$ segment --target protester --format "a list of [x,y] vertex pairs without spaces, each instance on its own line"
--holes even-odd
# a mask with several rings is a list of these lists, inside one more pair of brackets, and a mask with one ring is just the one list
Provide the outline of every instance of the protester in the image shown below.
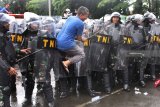
[[84,41],[82,39],[82,35],[84,27],[84,25],[83,21],[87,19],[89,14],[89,10],[86,7],[82,6],[78,8],[77,16],[72,16],[68,18],[61,31],[58,35],[57,38],[57,43],[58,49],[66,53],[66,55],[70,57],[66,61],[62,61],[62,63],[66,71],[69,72],[68,67],[71,64],[76,63],[82,60],[85,56],[83,50],[84,49],[82,49],[76,44],[75,39],[75,38],[80,41]]
[[5,13],[10,14],[12,12],[9,11],[10,5],[11,4],[6,4],[5,7],[3,7],[0,11],[0,13]]

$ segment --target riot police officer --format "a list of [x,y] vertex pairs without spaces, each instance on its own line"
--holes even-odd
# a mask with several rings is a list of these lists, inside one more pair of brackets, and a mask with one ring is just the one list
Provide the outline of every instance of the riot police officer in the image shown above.
[[[23,84],[25,91],[25,99],[22,105],[25,106],[32,104],[32,96],[35,83],[35,79],[34,64],[34,57],[35,59],[34,55],[30,55],[30,56],[26,58],[20,62],[19,63],[20,70],[22,75],[23,82],[22,86]],[[37,36],[38,31],[37,28],[37,24],[33,24],[32,26],[31,22],[33,21],[37,21],[39,18],[39,16],[33,13],[27,12],[25,13],[24,14],[24,20],[26,21],[28,25],[27,24],[27,29],[24,31],[22,35],[23,35],[23,40],[20,47],[22,49],[29,48],[30,50],[27,54],[23,54],[22,53],[22,57],[23,57],[32,52],[30,51],[32,50],[34,50],[30,48],[30,39],[31,41],[32,37]]]
[[[35,54],[35,56],[34,67],[37,80],[38,90],[37,94],[38,93],[39,94],[43,92],[44,93],[44,97],[45,97],[47,101],[48,107],[54,107],[54,100],[53,89],[51,83],[51,76],[50,74],[51,68],[55,68],[54,63],[54,58],[57,57],[55,53],[56,50],[54,49],[45,49]],[[54,39],[55,37],[55,25],[54,21],[52,17],[47,17],[46,19],[42,20],[42,25],[40,26],[41,28],[38,33],[38,36],[44,37],[50,39]],[[56,81],[57,79],[58,73],[56,69],[54,69],[55,79]]]
[[147,59],[146,61],[143,55],[142,54],[144,53],[141,53],[144,49],[145,39],[144,33],[141,25],[143,20],[143,15],[137,14],[135,14],[132,18],[131,22],[126,26],[127,31],[127,35],[131,36],[133,40],[133,45],[131,49],[133,52],[133,54],[135,50],[135,54],[137,50],[138,51],[140,51],[140,55],[137,58],[136,53],[131,59],[131,62],[129,66],[130,71],[131,75],[132,77],[133,75],[133,71],[135,75],[136,72],[135,71],[136,66],[139,66],[137,67],[139,72],[140,82],[141,86],[145,86],[144,77],[144,71],[146,67]]
[[[27,81],[24,81],[25,89],[25,101],[23,102],[23,106],[27,106],[31,104],[32,98],[33,88],[34,90],[35,76],[37,80],[37,96],[40,96],[44,94],[45,97],[47,101],[47,103],[49,107],[53,107],[54,105],[53,90],[51,84],[51,75],[50,77],[51,63],[52,57],[51,53],[52,52],[47,49],[39,49],[38,46],[42,44],[38,44],[39,37],[41,37],[54,38],[55,32],[53,21],[53,19],[51,18],[44,20],[46,21],[39,20],[39,18],[36,14],[32,15],[36,17],[31,17],[29,22],[28,20],[28,29],[23,33],[25,37],[24,43],[26,44],[22,45],[31,49],[31,53],[32,53],[27,59],[28,65],[26,66],[27,70],[28,71],[22,72],[27,79],[24,79]],[[38,104],[39,104],[39,102],[35,103]],[[34,13],[30,13],[29,14],[33,14]],[[28,13],[27,13],[24,15],[28,14]],[[42,103],[41,101],[40,103]]]
[[[117,74],[116,71],[118,70],[123,71],[123,78],[124,76],[123,81],[124,81],[123,84],[124,84],[123,87],[125,91],[129,91],[130,90],[129,88],[128,71],[127,64],[125,60],[125,57],[121,57],[124,56],[120,52],[124,52],[120,50],[123,49],[123,45],[121,48],[121,42],[122,44],[121,37],[121,36],[125,35],[125,29],[124,25],[121,24],[121,20],[120,15],[121,17],[120,13],[116,12],[113,12],[111,15],[111,24],[107,26],[105,30],[107,34],[108,35],[112,36],[112,47],[110,53],[109,65],[108,66],[110,71],[112,75],[114,75],[114,78],[116,78],[114,74]],[[123,62],[125,63],[120,63]]]
[[[1,104],[0,106],[5,107],[10,107],[10,95],[11,91],[13,91],[11,88],[13,87],[11,86],[14,86],[14,92],[16,87],[15,84],[15,80],[16,70],[12,67],[15,63],[16,57],[16,52],[13,46],[12,42],[9,37],[8,38],[6,34],[9,30],[9,28],[11,21],[11,17],[6,14],[2,14],[1,12],[0,17],[1,15],[0,22],[0,36],[1,34],[0,39],[1,43],[0,47],[1,57],[0,63],[1,67],[0,68],[1,68],[0,77],[0,88]],[[19,53],[25,53],[26,51],[26,49],[17,51]],[[14,78],[14,82],[13,80]]]
[[[149,33],[152,28],[155,28],[153,26],[157,25],[156,24],[156,17],[153,13],[149,12],[146,12],[144,15],[143,26],[145,37],[147,42],[149,40],[150,34],[151,33]],[[147,64],[149,65],[147,68],[149,67],[150,68],[151,76],[153,80],[156,80],[155,69],[155,65],[156,64],[152,63]]]
[[4,14],[1,13],[0,16],[0,39],[1,43],[0,48],[1,55],[0,62],[0,70],[1,68],[0,77],[0,95],[1,93],[0,98],[1,96],[0,101],[0,106],[5,107],[10,107],[10,84],[11,86],[10,81],[10,76],[15,75],[16,75],[16,70],[12,67],[11,67],[7,61],[8,59],[6,58],[10,56],[7,56],[8,53],[6,51],[8,47],[7,46],[7,37],[5,35],[6,33],[9,29],[9,22],[11,21],[8,15]]

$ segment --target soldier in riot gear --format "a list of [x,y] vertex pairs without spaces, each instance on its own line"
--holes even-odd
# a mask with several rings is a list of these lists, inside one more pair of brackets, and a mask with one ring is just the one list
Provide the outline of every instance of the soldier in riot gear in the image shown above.
[[4,14],[1,13],[0,16],[0,36],[1,34],[0,39],[1,43],[0,47],[1,51],[0,49],[1,54],[0,65],[1,66],[0,69],[1,69],[0,76],[0,95],[1,93],[0,98],[1,96],[0,101],[0,106],[3,107],[10,107],[10,90],[11,92],[10,88],[11,84],[10,83],[10,76],[15,75],[16,75],[16,70],[10,66],[8,62],[6,61],[8,60],[7,57],[8,57],[6,51],[5,51],[7,48],[6,42],[8,42],[7,39],[7,37],[5,35],[9,29],[9,25],[10,19],[8,15]]
[[[146,63],[147,63],[143,55],[142,57],[142,54],[144,53],[141,53],[144,49],[145,39],[144,33],[141,25],[143,20],[143,15],[137,14],[135,14],[132,18],[131,22],[126,26],[127,35],[131,36],[133,40],[133,45],[131,49],[133,52],[134,54],[134,50],[136,54],[136,51],[140,51],[140,55],[137,57],[136,55],[130,58],[130,62],[131,60],[129,67],[130,73],[130,75],[132,78],[134,73],[135,75],[135,68],[138,68],[139,73],[140,81],[141,86],[145,86],[144,77],[144,71],[146,67]],[[139,67],[136,67],[137,66]]]
[[[84,44],[88,43],[86,48],[86,45],[85,48],[85,52],[86,56],[85,60],[87,61],[86,73],[87,77],[87,86],[89,95],[93,97],[94,96],[100,92],[98,92],[94,91],[93,88],[92,74],[94,73],[101,74],[103,75],[103,79],[98,79],[98,83],[99,82],[102,80],[105,82],[103,82],[104,87],[104,91],[108,94],[112,93],[111,92],[110,79],[109,71],[107,66],[108,62],[109,54],[111,46],[110,42],[108,41],[111,41],[111,36],[106,34],[105,30],[104,29],[105,23],[97,22],[97,20],[94,24],[94,29],[92,25],[91,27],[91,31],[89,32],[93,32],[89,35],[89,39]],[[106,39],[106,41],[102,41],[105,39]],[[84,68],[83,70],[85,70]]]
[[129,89],[130,91],[129,86],[128,71],[127,64],[125,57],[121,57],[126,55],[123,55],[124,50],[126,50],[122,43],[121,39],[125,33],[125,29],[124,25],[121,24],[121,22],[120,13],[116,12],[113,12],[111,15],[111,24],[107,26],[105,32],[106,30],[107,35],[113,36],[112,37],[112,45],[110,53],[109,65],[108,66],[111,73],[111,76],[114,76],[110,78],[114,78],[116,79],[115,75],[117,70],[123,71],[123,85],[124,83],[123,87],[125,91],[129,91]]
[[[1,63],[0,62],[1,67],[0,68],[1,68],[0,77],[0,95],[1,93],[0,98],[1,96],[0,101],[0,106],[3,107],[10,107],[10,99],[9,101],[11,92],[12,91],[11,87],[13,84],[15,89],[16,85],[15,87],[15,81],[14,82],[10,82],[14,80],[11,79],[13,79],[15,80],[16,70],[12,67],[15,62],[16,58],[16,52],[14,48],[11,40],[6,35],[6,34],[9,30],[10,25],[11,21],[11,20],[10,16],[1,13],[0,16],[0,43],[1,43],[0,47],[1,57],[0,61]],[[19,53],[25,53],[26,51],[26,49],[17,51]],[[11,77],[14,76],[13,78]]]
[[[24,75],[26,81],[24,81],[25,95],[25,101],[23,102],[23,106],[26,106],[31,104],[32,99],[32,95],[34,87],[34,82],[36,76],[37,82],[37,97],[43,95],[46,99],[47,103],[49,107],[54,107],[53,88],[52,90],[51,82],[51,78],[50,74],[52,57],[51,53],[52,52],[47,49],[38,49],[40,48],[42,43],[40,41],[40,45],[38,41],[44,38],[45,36],[45,40],[47,38],[54,38],[55,33],[54,22],[52,18],[48,18],[44,21],[40,20],[35,17],[33,18],[32,16],[31,21],[28,22],[28,29],[22,34],[25,36],[24,40],[25,42],[24,46],[29,47],[27,48],[31,49],[31,55],[26,59],[28,63],[28,64],[26,67],[27,71],[23,72],[22,75]],[[36,105],[40,104],[41,102],[40,103],[37,101]],[[29,13],[25,13],[25,15],[27,14]],[[43,37],[42,38],[38,38],[41,37]],[[35,16],[37,16],[36,14]],[[35,54],[32,54],[33,53]]]
[[134,15],[129,15],[131,16],[127,16],[126,19],[125,26],[126,26],[131,22]]
[[[149,41],[149,35],[150,37],[149,31],[150,33],[151,27],[152,29],[155,24],[156,26],[156,17],[153,13],[149,12],[147,12],[144,14],[143,27],[146,40],[147,41]],[[156,80],[155,71],[155,64],[153,63],[149,63],[151,64],[148,64],[150,68],[151,76],[153,80]]]
[[[23,83],[22,85],[24,86],[25,92],[25,99],[22,105],[25,106],[32,104],[32,95],[35,83],[34,68],[34,55],[30,55],[32,56],[26,58],[23,60],[19,62],[19,65],[22,76]],[[24,15],[24,20],[28,23],[27,28],[23,33],[22,36],[23,34],[23,40],[20,47],[22,49],[29,48],[31,50],[30,46],[29,46],[30,44],[30,39],[31,41],[32,37],[37,36],[38,31],[37,26],[36,24],[32,25],[31,22],[34,21],[38,20],[39,18],[39,16],[34,14],[35,13],[26,12]],[[23,57],[31,52],[32,51],[28,51],[28,53],[26,54],[22,54],[22,58]]]
[[[38,90],[37,95],[43,92],[46,99],[49,107],[54,107],[54,100],[53,89],[51,83],[51,78],[50,73],[52,66],[53,68],[55,67],[53,63],[54,63],[54,58],[56,54],[55,49],[45,49],[35,54],[35,59],[34,64],[35,72],[37,80]],[[38,33],[38,36],[47,38],[52,39],[54,38],[55,40],[55,26],[54,21],[52,17],[47,17],[46,19],[42,20],[42,25],[40,26],[41,28]],[[57,79],[58,73],[56,69],[54,69],[55,79],[56,81]],[[56,57],[58,57],[57,55]]]

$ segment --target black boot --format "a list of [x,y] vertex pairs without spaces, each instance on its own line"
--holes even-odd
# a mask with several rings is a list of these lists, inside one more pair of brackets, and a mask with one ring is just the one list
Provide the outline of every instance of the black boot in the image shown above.
[[3,95],[3,100],[4,106],[1,107],[11,107],[10,104],[10,92],[11,94],[10,87],[8,86],[6,87],[4,87],[2,91]]
[[143,87],[147,86],[145,85],[147,84],[143,81],[140,81],[140,85]]
[[30,105],[32,105],[32,95],[33,89],[29,88],[28,89],[26,85],[25,95],[25,99],[22,104],[22,107],[26,107]]
[[22,107],[26,107],[30,105],[32,105],[32,97],[28,96],[29,97],[26,97],[22,104]]
[[123,75],[124,79],[124,86],[123,87],[124,91],[130,92],[128,91],[130,91],[129,84],[129,78],[128,69],[126,69],[122,72],[125,72],[123,73],[124,77]]
[[60,90],[60,85],[59,81],[56,81],[55,84],[55,96],[57,96],[59,94]]
[[27,75],[27,79],[25,83],[26,84],[25,87],[26,85],[25,90],[25,99],[23,103],[22,104],[23,107],[27,106],[32,104],[32,96],[35,83],[33,77],[33,75]]
[[155,65],[151,65],[151,76],[153,81],[157,80],[156,79],[155,72]]
[[[46,100],[47,100],[48,103],[53,102],[54,101],[53,90],[53,89],[50,83],[46,83],[43,88],[44,95]],[[53,103],[51,103],[51,104],[52,104]],[[52,107],[52,106],[51,105],[51,107]]]
[[128,84],[124,84],[124,88],[123,86],[124,91],[125,91],[129,92],[130,90],[129,85]]
[[60,92],[60,98],[64,98],[68,97],[68,92]]
[[14,75],[10,77],[11,81],[11,95],[12,93],[15,94],[16,92],[16,76]]
[[94,91],[92,89],[92,82],[91,75],[89,73],[87,76],[87,86],[89,95],[92,97],[96,96]]
[[112,93],[111,92],[110,79],[109,73],[105,73],[103,76],[104,80],[105,92],[108,94]]
[[49,104],[48,102],[48,107],[54,107],[55,103],[54,105],[54,102],[50,102]]
[[61,78],[60,80],[59,78],[60,88],[60,98],[65,98],[69,95],[69,91],[68,86],[67,78]]
[[144,71],[142,69],[140,72],[140,85],[143,87],[147,86],[146,85],[144,81]]

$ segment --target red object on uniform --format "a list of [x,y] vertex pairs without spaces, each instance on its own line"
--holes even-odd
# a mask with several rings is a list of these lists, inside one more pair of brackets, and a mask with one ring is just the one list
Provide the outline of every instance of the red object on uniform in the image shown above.
[[156,80],[154,84],[154,86],[155,88],[159,86],[160,84],[160,79],[158,80]]
[[24,18],[24,14],[9,14],[10,16],[14,16],[16,18]]

